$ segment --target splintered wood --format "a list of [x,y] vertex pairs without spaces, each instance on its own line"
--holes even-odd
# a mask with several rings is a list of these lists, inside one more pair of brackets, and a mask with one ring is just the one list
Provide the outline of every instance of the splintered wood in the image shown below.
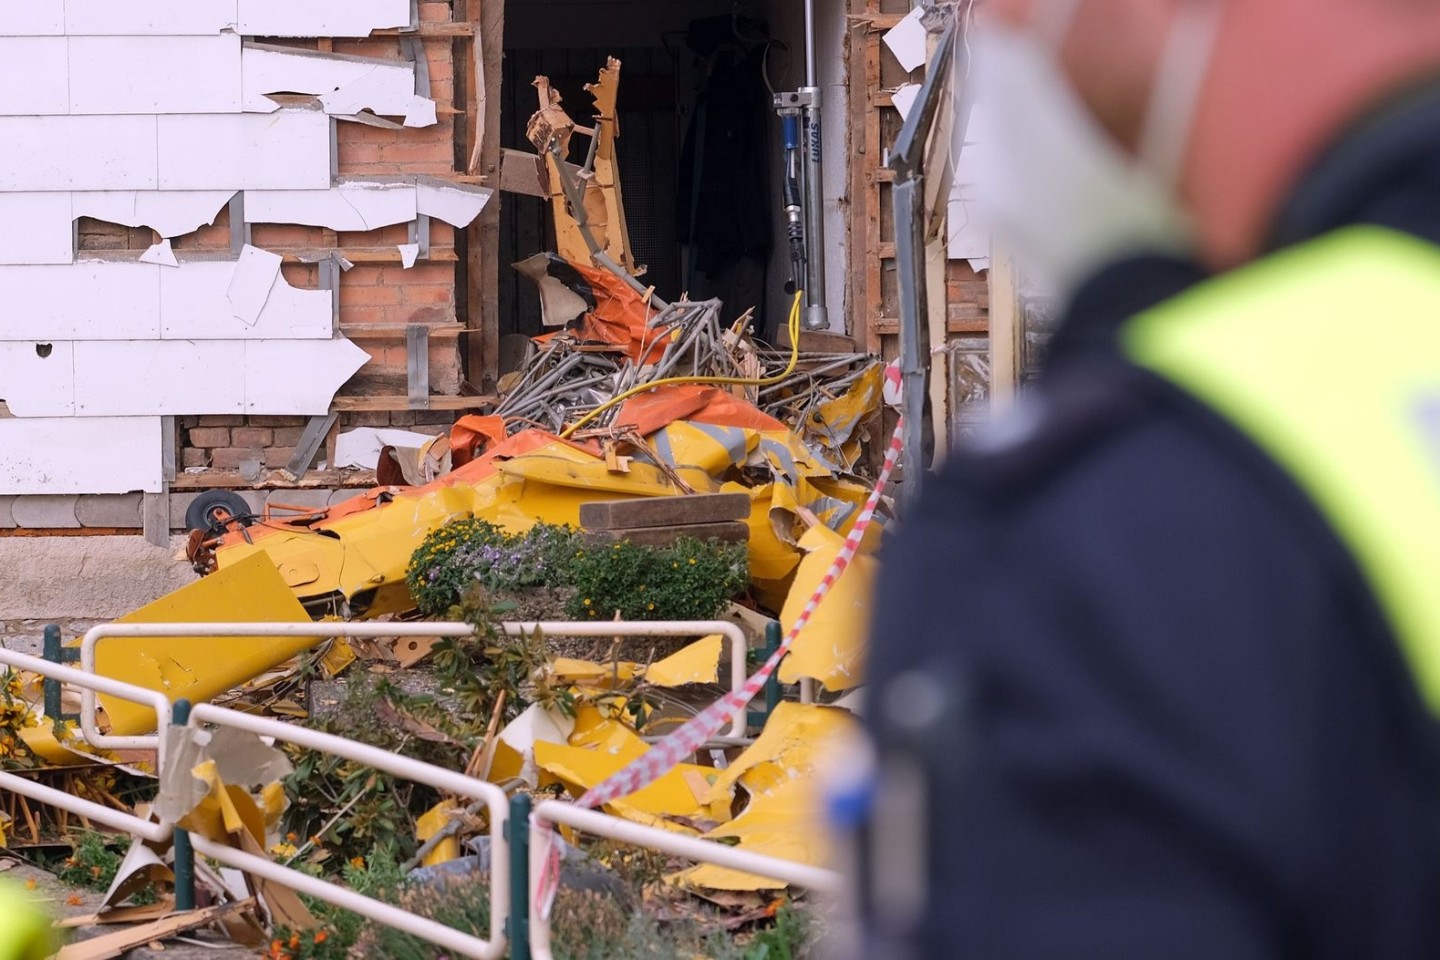
[[[616,109],[621,63],[612,56],[600,71],[597,81],[584,87],[594,100],[597,112],[595,128],[579,128],[561,106],[562,99],[547,77],[537,76],[534,81],[540,106],[527,125],[527,137],[545,161],[549,193],[556,225],[556,252],[565,260],[595,266],[592,250],[602,252],[632,275],[638,274],[631,251],[621,195],[615,141],[619,134]],[[578,167],[568,162],[571,136],[578,132],[591,138],[586,163]],[[572,205],[566,184],[578,184],[582,208],[577,212]]]

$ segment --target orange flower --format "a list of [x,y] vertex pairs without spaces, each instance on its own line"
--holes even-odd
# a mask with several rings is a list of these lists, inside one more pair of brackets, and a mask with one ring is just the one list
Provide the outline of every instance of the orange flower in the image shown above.
[[38,884],[36,878],[32,877],[25,880],[25,887],[29,890],[35,890]]
[[326,931],[322,930],[315,934],[313,942],[318,945],[323,943],[328,939],[328,935]]
[[66,899],[66,904],[69,906],[79,906],[83,904],[84,898],[78,893],[71,893]]
[[298,933],[292,933],[288,945],[290,949],[297,949],[300,944],[300,938]]
[[356,856],[349,861],[351,866],[357,869],[364,869],[365,865],[364,857]]

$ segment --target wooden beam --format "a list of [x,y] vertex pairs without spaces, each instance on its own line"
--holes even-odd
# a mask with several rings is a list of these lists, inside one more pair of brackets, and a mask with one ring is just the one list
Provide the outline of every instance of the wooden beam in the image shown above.
[[[947,319],[945,329],[948,334],[955,334],[984,335],[990,330],[989,321],[983,318],[971,319]],[[876,333],[881,336],[897,336],[899,332],[899,319],[894,317],[882,317],[875,321],[873,328]]]
[[[584,538],[603,543],[627,542],[646,547],[659,548],[671,546],[681,537],[689,537],[703,541],[716,540],[723,543],[743,543],[748,541],[750,529],[748,524],[742,521],[732,521],[701,524],[592,531],[586,530],[583,534]],[[667,499],[689,500],[687,496]]]
[[[477,33],[474,24],[463,22],[439,22],[431,21],[418,23],[415,27],[378,29],[371,32],[371,37],[399,37],[418,36],[423,39],[432,38],[471,38]],[[484,0],[488,3],[492,0]]]
[[662,497],[598,501],[582,504],[580,508],[581,527],[591,531],[656,527],[666,527],[729,522],[743,519],[749,515],[751,503],[748,493]]
[[930,406],[934,445],[931,462],[932,469],[937,469],[946,457],[950,443],[951,413],[949,351],[944,348],[947,338],[948,301],[946,280],[947,252],[945,238],[941,236],[926,243],[924,248],[927,294],[926,302],[927,316],[923,319],[927,323],[931,350],[929,361],[929,380]]
[[365,489],[376,485],[375,471],[359,470],[331,470],[311,471],[298,480],[290,480],[279,469],[267,471],[258,482],[246,480],[238,471],[213,470],[183,475],[172,486],[172,492],[218,489],[249,489],[266,488],[289,489]]
[[[410,325],[402,324],[372,324],[342,325],[340,331],[343,336],[353,340],[404,339]],[[447,323],[429,325],[429,338],[434,339],[454,339],[467,332],[461,324]]]
[[990,394],[992,409],[998,412],[1008,409],[1013,405],[1018,390],[1021,372],[1019,366],[1023,352],[1019,349],[1020,339],[1023,335],[1023,320],[1017,286],[1018,276],[1013,255],[998,245],[993,249],[989,278],[991,378]]
[[356,397],[342,396],[334,398],[331,409],[337,412],[393,412],[420,409],[439,411],[460,411],[477,410],[497,402],[497,398],[489,396],[432,396],[427,398],[423,406],[413,407],[408,395],[378,395]]
[[[285,263],[314,265],[336,253],[355,264],[400,264],[404,261],[396,246],[360,248],[287,248],[266,243],[265,249],[281,255]],[[429,257],[421,262],[456,262],[458,258],[454,247],[431,248]]]
[[282,470],[282,475],[293,482],[303,478],[310,469],[327,437],[338,421],[338,413],[332,412],[327,415],[311,417],[302,434],[292,458]]
[[[500,211],[504,195],[497,192],[468,231],[469,326],[479,333],[466,339],[467,372],[471,382],[485,388],[499,376],[499,297],[500,265],[498,260]],[[478,25],[483,73],[483,102],[491,106],[483,112],[483,128],[477,128],[477,136],[481,141],[479,173],[492,183],[500,183],[500,117],[502,62],[505,15],[505,0],[470,0],[467,16],[472,25]],[[477,89],[476,100],[482,99],[482,91]]]

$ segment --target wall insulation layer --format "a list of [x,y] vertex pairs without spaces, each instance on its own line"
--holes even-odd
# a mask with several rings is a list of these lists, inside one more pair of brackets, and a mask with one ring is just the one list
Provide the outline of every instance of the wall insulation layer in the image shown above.
[[[365,297],[346,293],[343,257],[266,249],[289,229],[322,228],[331,248],[341,247],[339,234],[382,231],[397,267],[413,265],[424,290],[434,283],[416,235],[429,236],[429,216],[461,229],[477,217],[491,194],[424,161],[451,152],[444,138],[408,155],[401,134],[442,123],[424,63],[424,44],[391,38],[387,57],[357,55],[359,45],[376,30],[412,27],[412,0],[28,0],[0,4],[0,141],[12,146],[0,154],[0,495],[160,492],[166,483],[166,430],[203,416],[324,416],[341,386],[377,355],[342,337],[342,306],[362,310]],[[354,137],[336,129],[336,123],[392,138],[361,161]],[[119,230],[119,249],[98,251],[95,235]],[[448,319],[454,324],[453,266],[445,264],[451,284]],[[384,282],[399,287],[408,279],[385,269]],[[335,269],[321,272],[312,265],[328,258]],[[449,97],[449,76],[436,77]]]

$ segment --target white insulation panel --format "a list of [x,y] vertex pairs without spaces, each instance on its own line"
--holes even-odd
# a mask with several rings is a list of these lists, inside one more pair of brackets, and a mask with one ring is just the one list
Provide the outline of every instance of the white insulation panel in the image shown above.
[[369,358],[369,354],[348,340],[148,341],[0,342],[0,397],[17,418],[81,416],[110,417],[200,414],[313,415],[325,414],[335,393]]
[[[237,0],[63,0],[64,32],[72,36],[211,36],[234,27],[237,20]],[[38,0],[6,0],[6,4],[34,3]]]
[[235,291],[236,261],[196,261],[171,266],[154,263],[85,261],[56,266],[28,265],[0,267],[0,341],[76,340],[111,341],[153,339],[204,340],[275,339],[328,339],[333,336],[332,294],[327,290],[302,290],[292,287],[278,271],[278,256],[270,273],[248,283],[248,289]]
[[[422,213],[466,223],[480,211],[489,191],[448,190],[434,184],[333,182],[333,116],[402,116],[407,127],[435,124],[436,104],[416,90],[415,65],[405,61],[295,52],[245,41],[245,37],[358,37],[411,24],[412,0],[0,0],[0,142],[11,146],[0,153],[0,400],[11,415],[0,417],[0,495],[159,492],[162,488],[162,416],[207,414],[312,415],[327,413],[335,393],[370,359],[363,349],[335,335],[332,292],[297,289],[285,280],[277,255],[248,246],[237,259],[185,259],[170,242],[213,222],[238,191],[247,193],[248,221],[306,224],[357,232],[412,221]],[[80,217],[155,231],[161,239],[136,261],[77,260],[75,223]],[[319,98],[310,109],[279,106],[268,94],[303,93]]]
[[69,41],[63,37],[30,37],[0,36],[0,115],[42,115],[65,114],[69,112],[67,53]]
[[[0,193],[0,264],[68,264],[73,261],[75,243],[71,193]],[[6,305],[16,303],[10,291],[0,286],[0,330],[3,330]]]
[[234,196],[235,190],[208,191],[120,191],[84,192],[73,194],[73,216],[87,217],[132,227],[149,227],[164,237],[172,238],[190,233],[215,221],[219,213]]
[[339,231],[366,231],[415,220],[417,216],[417,188],[411,183],[378,183],[355,181],[340,184],[327,190],[301,191],[246,191],[244,206],[246,223],[297,224],[326,227]]
[[151,190],[159,186],[156,141],[158,119],[154,116],[18,116],[0,118],[0,143],[11,145],[24,144],[24,149],[0,149],[0,192],[83,190]]
[[270,95],[287,93],[316,95],[328,114],[346,116],[368,110],[378,115],[404,117],[406,125],[416,127],[433,125],[436,121],[435,102],[416,94],[415,66],[409,62],[328,54],[260,44],[246,44],[243,53],[243,109],[252,112],[271,112],[279,108]]
[[378,29],[403,27],[411,24],[410,0],[254,0],[239,0],[237,32],[247,36],[288,37],[363,37]]
[[91,339],[95,340],[155,338],[160,337],[160,267],[148,264],[84,261],[64,266],[0,266],[0,339],[28,341]]
[[87,418],[0,419],[0,495],[50,494],[55,495],[128,493],[133,491],[158,492],[162,489],[162,421],[161,417]]
[[159,170],[157,186],[164,190],[256,189],[323,189],[331,182],[331,157],[330,118],[320,111],[288,110],[266,115],[182,115],[151,118],[158,123]]
[[0,400],[5,401],[10,412],[18,417],[46,417],[69,416],[75,414],[74,391],[74,344],[70,342],[30,342],[0,341]]
[[65,0],[4,0],[0,5],[0,35],[16,37],[43,36],[61,36],[65,34]]
[[300,341],[139,341],[108,343],[82,342],[74,344],[74,411],[81,416],[123,416],[153,414],[198,414],[317,415],[327,413],[335,392],[369,359],[369,355],[348,340]]
[[241,37],[232,35],[167,37],[135,36],[69,37],[69,112],[73,114],[205,114],[236,113],[241,110]]
[[230,297],[231,284],[236,275],[235,263],[229,262],[202,263],[181,263],[178,269],[160,269],[161,306],[160,311],[161,334],[164,339],[300,339],[323,340],[333,337],[332,294],[327,290],[300,290],[293,287],[277,272],[256,293],[260,308],[253,318]]

